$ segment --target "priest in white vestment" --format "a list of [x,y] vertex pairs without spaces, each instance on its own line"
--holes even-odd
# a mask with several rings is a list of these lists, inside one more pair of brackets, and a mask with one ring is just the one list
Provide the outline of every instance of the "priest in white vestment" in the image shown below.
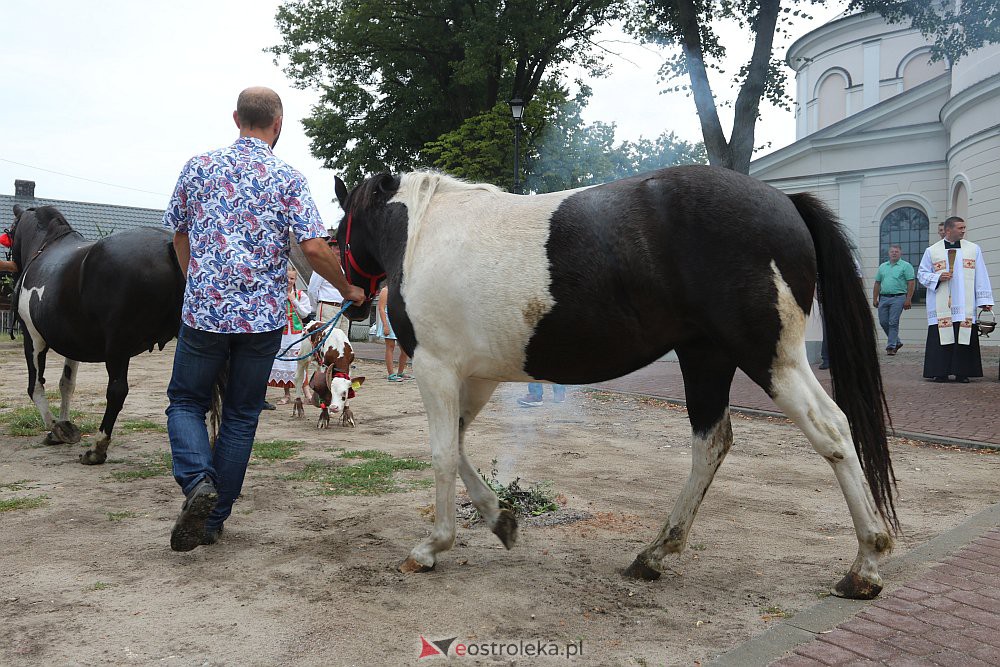
[[938,382],[947,382],[952,375],[959,382],[969,382],[969,377],[983,377],[978,337],[974,327],[979,309],[990,311],[994,304],[990,281],[980,247],[964,238],[967,225],[960,217],[950,217],[944,223],[945,238],[926,249],[917,273],[917,280],[927,288],[927,306],[928,329],[923,376]]

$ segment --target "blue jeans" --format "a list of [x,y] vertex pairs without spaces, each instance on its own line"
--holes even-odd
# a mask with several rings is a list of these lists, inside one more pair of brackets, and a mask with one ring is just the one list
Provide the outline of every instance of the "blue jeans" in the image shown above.
[[[168,434],[172,453],[174,478],[187,496],[203,478],[211,479],[219,494],[218,503],[206,522],[207,527],[219,527],[231,513],[233,504],[240,494],[266,392],[268,377],[280,345],[282,329],[264,333],[224,334],[198,330],[182,324],[179,332],[171,380],[167,391],[169,405],[166,411]],[[214,447],[210,445],[205,419],[210,408],[214,383],[228,360],[229,373],[222,405],[221,422]]]
[[[543,383],[528,383],[528,394],[536,400],[541,401],[543,396]],[[559,384],[552,384],[554,398],[556,401],[565,399],[566,391],[566,386]]]
[[905,294],[898,295],[880,295],[878,310],[880,324],[888,338],[887,349],[895,349],[900,343],[898,335],[899,327],[899,322],[905,300]]

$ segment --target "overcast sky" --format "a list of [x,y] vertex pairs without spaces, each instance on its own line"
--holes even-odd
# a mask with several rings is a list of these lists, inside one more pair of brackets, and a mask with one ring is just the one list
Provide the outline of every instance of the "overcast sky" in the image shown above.
[[[182,165],[191,155],[230,143],[238,133],[230,118],[239,91],[250,85],[266,85],[276,90],[284,100],[285,125],[276,153],[305,174],[325,220],[339,220],[339,207],[333,203],[333,174],[312,157],[299,120],[308,115],[317,93],[293,89],[279,67],[262,50],[280,40],[273,19],[279,0],[128,0],[103,0],[99,3],[64,0],[5,2],[0,22],[0,69],[3,91],[0,118],[5,135],[0,146],[0,193],[13,194],[14,179],[35,180],[37,197],[164,208]],[[680,94],[660,95],[656,72],[663,55],[651,48],[621,43],[625,38],[611,31],[603,36],[604,45],[623,56],[610,58],[613,69],[607,78],[590,82],[595,92],[585,119],[618,123],[617,139],[653,138],[669,128],[691,142],[702,139],[692,100]],[[795,140],[792,113],[768,108],[758,128],[758,144],[771,141],[773,150]],[[839,13],[840,3],[816,12],[816,19],[796,26],[795,38]],[[731,43],[744,46],[735,55],[746,58],[750,48],[748,37],[734,28]],[[724,83],[716,95],[732,97]],[[6,226],[11,212],[2,211],[0,221]],[[782,56],[789,41],[782,41],[777,50]]]

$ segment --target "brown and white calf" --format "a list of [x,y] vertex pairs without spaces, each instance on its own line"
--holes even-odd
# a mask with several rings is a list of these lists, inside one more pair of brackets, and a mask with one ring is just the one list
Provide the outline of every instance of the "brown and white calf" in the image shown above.
[[[300,354],[304,355],[311,349],[313,353],[298,362],[297,384],[303,387],[303,393],[307,401],[321,410],[318,428],[325,428],[329,422],[329,413],[341,414],[341,424],[345,426],[354,426],[355,422],[347,401],[354,396],[355,390],[364,383],[365,377],[350,378],[350,368],[355,358],[354,353],[346,334],[336,327],[329,327],[321,331],[316,331],[323,323],[313,323],[309,328],[311,335],[307,341],[303,341]],[[317,362],[319,367],[311,376],[307,384],[302,382],[306,375],[311,360]]]

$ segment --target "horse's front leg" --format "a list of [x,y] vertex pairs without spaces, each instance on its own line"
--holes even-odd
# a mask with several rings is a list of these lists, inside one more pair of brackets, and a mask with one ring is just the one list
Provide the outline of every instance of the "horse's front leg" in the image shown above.
[[128,393],[128,383],[127,374],[129,362],[129,357],[123,359],[117,358],[108,360],[106,364],[109,380],[106,396],[107,406],[100,426],[99,437],[94,448],[80,455],[80,462],[85,465],[103,464],[107,457],[106,453],[109,446],[114,425],[121,410]]
[[74,394],[79,362],[65,358],[63,370],[59,385],[61,401],[60,410],[60,419],[53,424],[50,437],[56,437],[58,442],[77,443],[81,440],[82,434],[78,427],[71,422],[70,415],[70,403]]
[[459,420],[459,473],[474,505],[484,519],[491,530],[501,541],[507,549],[511,549],[517,539],[517,520],[515,514],[509,509],[500,509],[497,495],[476,470],[466,455],[465,446],[465,432],[493,393],[498,383],[491,380],[467,379],[462,386],[460,404],[461,414]]
[[456,506],[455,497],[459,457],[458,439],[460,410],[459,403],[461,381],[454,371],[435,359],[423,357],[418,350],[414,365],[417,370],[418,384],[428,417],[432,462],[435,474],[435,522],[431,535],[413,549],[408,557],[398,568],[403,572],[418,572],[429,571],[435,566],[437,554],[451,548],[455,537]]
[[24,334],[24,349],[28,370],[28,382],[27,393],[36,406],[45,428],[50,431],[44,440],[44,444],[60,444],[64,442],[51,432],[55,421],[45,394],[44,375],[47,346],[41,338],[31,334],[30,330]]

